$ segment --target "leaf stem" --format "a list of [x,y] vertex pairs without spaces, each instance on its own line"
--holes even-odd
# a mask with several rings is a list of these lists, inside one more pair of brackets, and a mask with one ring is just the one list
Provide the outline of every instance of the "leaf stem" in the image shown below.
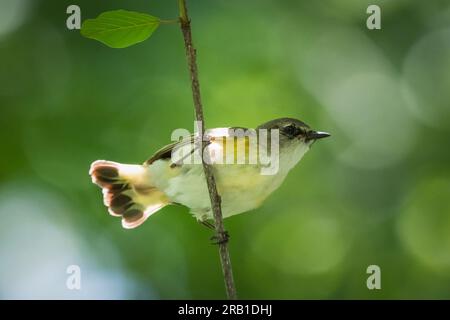
[[[201,157],[211,202],[215,223],[215,237],[219,246],[219,250],[222,268],[225,284],[228,299],[237,299],[237,295],[234,282],[230,257],[228,249],[228,235],[224,228],[221,206],[221,198],[218,193],[212,167],[209,161],[204,161],[203,153],[207,143],[202,137],[201,142]],[[203,134],[205,130],[203,110],[200,91],[196,58],[196,51],[193,45],[190,21],[185,0],[178,0],[180,19],[180,24],[184,39],[188,66],[190,74],[192,91],[196,118],[197,122],[200,126],[199,131]],[[208,151],[204,157],[209,157]]]
[[161,19],[158,21],[162,24],[175,24],[180,22],[180,19],[169,19],[167,20]]

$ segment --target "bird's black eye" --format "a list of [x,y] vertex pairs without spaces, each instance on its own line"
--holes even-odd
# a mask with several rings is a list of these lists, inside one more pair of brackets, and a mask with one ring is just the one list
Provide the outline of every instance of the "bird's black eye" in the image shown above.
[[292,124],[290,125],[288,125],[283,128],[283,133],[287,135],[288,136],[293,137],[299,134],[300,131],[301,130],[294,125]]

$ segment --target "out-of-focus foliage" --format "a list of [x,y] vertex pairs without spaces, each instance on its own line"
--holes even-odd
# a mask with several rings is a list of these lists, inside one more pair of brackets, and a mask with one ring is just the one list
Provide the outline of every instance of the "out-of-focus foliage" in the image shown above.
[[[446,1],[370,1],[366,0],[290,1],[189,0],[207,126],[255,126],[272,118],[287,116],[302,119],[316,129],[332,132],[332,138],[318,142],[261,209],[225,220],[231,236],[230,248],[239,297],[244,298],[450,298],[450,168],[450,94],[450,4]],[[209,244],[210,231],[196,223],[184,207],[166,207],[136,230],[123,230],[118,219],[108,216],[98,188],[91,183],[87,170],[91,162],[99,158],[139,164],[169,140],[173,128],[194,128],[190,87],[181,33],[177,25],[163,25],[150,40],[123,50],[113,50],[65,28],[66,8],[75,1],[0,0],[0,216],[0,298],[225,298],[217,248]],[[167,20],[177,17],[177,1],[156,0],[112,1],[79,0],[83,21],[105,11],[119,9],[147,12]],[[73,263],[82,269],[82,291],[66,290],[66,268]],[[366,29],[367,5],[378,4],[382,10],[382,30]],[[366,267],[379,264],[382,274],[382,289],[370,291],[366,286]]]

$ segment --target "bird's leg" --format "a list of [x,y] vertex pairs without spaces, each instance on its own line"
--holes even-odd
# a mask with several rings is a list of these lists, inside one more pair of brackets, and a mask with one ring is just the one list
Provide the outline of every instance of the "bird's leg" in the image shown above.
[[212,230],[215,230],[215,228],[214,224],[206,220],[200,220],[199,222],[206,227]]

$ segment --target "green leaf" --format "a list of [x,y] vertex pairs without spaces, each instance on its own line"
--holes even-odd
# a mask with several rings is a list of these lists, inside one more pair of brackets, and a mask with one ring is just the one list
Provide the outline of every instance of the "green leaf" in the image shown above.
[[144,13],[122,10],[115,10],[102,13],[97,18],[84,21],[81,29],[81,33],[84,37],[97,40],[113,48],[124,48],[141,42],[149,38],[159,25],[161,19]]

